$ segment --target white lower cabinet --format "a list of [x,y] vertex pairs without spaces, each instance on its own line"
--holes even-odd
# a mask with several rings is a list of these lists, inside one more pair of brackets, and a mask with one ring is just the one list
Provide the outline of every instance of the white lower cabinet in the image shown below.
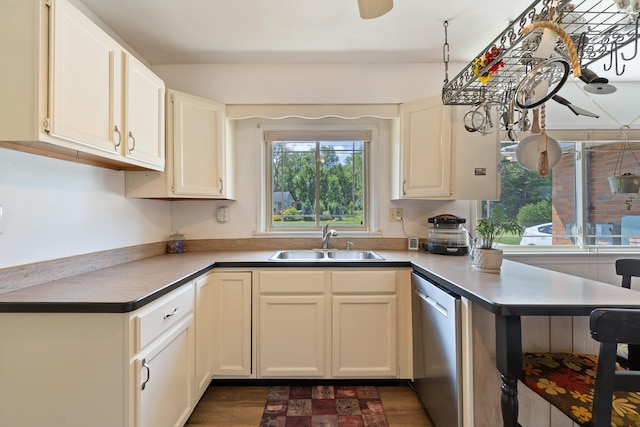
[[23,427],[40,426],[91,427],[182,427],[213,378],[411,378],[411,344],[410,269],[350,268],[271,268],[251,271],[213,270],[130,313],[0,313],[0,426]]
[[213,320],[212,306],[213,302],[213,273],[207,273],[194,281],[195,301],[194,313],[195,327],[195,388],[194,405],[199,400],[206,390],[210,383],[213,375],[213,353],[214,349]]
[[255,376],[252,366],[252,273],[245,271],[214,271],[210,276],[210,284],[212,296],[209,310],[212,323],[211,347],[212,351],[212,374],[214,378],[249,378]]
[[259,378],[287,378],[291,377],[314,378],[411,378],[411,359],[410,269],[342,269],[276,269],[257,271],[256,278],[259,306],[257,312],[257,361]]
[[180,427],[185,424],[193,407],[192,364],[193,332],[193,317],[190,315],[181,321],[178,327],[161,339],[148,350],[137,357],[134,364],[138,373],[134,392],[136,403],[137,420],[135,424],[139,427]]
[[258,365],[258,375],[263,378],[270,377],[324,377],[328,371],[326,367],[327,331],[331,329],[327,323],[327,307],[325,295],[327,294],[329,273],[322,270],[312,271],[296,271],[275,270],[259,272]]
[[194,344],[194,287],[192,281],[130,313],[0,313],[0,426],[23,427],[43,426],[64,427],[172,427],[183,426],[195,405]]
[[129,318],[127,314],[101,313],[0,313],[0,412],[0,426],[23,427],[44,426],[91,427],[134,426],[130,416],[130,365],[127,334]]
[[190,414],[194,404],[195,327],[194,322],[194,284],[190,283],[181,287],[152,303],[130,314],[130,335],[133,339],[131,366],[135,367],[131,382],[136,418],[133,424],[138,427],[170,427],[183,426]]
[[398,377],[397,363],[398,348],[397,335],[397,308],[396,271],[353,272],[332,272],[332,377]]

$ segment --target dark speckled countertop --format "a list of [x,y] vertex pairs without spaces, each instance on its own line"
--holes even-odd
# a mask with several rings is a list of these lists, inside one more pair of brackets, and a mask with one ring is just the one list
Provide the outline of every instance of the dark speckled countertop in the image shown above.
[[161,255],[122,264],[6,293],[0,295],[0,312],[103,312],[123,313],[137,309],[214,268],[330,267],[335,268],[347,267],[392,268],[411,267],[450,291],[468,299],[494,313],[508,315],[587,315],[594,307],[617,307],[640,308],[637,291],[510,261],[505,260],[500,274],[483,273],[473,268],[467,256],[452,256],[434,255],[420,251],[397,251],[375,250],[385,261],[337,262],[319,261],[292,262],[267,260],[275,251],[264,251],[208,251]]

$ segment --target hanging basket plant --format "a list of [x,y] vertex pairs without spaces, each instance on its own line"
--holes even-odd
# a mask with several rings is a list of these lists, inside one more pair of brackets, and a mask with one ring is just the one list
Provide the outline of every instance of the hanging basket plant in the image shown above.
[[622,137],[622,142],[619,154],[616,163],[613,176],[608,177],[608,181],[613,194],[629,194],[638,193],[640,189],[640,175],[629,172],[622,172],[623,162],[624,156],[626,152],[630,152],[636,162],[640,167],[640,164],[629,144],[627,135],[625,134],[623,126],[620,130]]
[[640,176],[635,174],[625,173],[625,174],[614,176],[608,177],[608,181],[613,194],[624,193],[638,193],[640,189]]

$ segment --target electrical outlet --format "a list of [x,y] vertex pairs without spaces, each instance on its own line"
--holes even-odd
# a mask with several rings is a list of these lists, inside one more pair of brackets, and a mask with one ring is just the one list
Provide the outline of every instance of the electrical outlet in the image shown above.
[[228,208],[226,207],[219,207],[217,210],[216,215],[217,222],[224,223],[228,222],[229,216]]
[[401,221],[402,215],[402,209],[400,208],[390,208],[389,215],[389,221],[392,222],[397,221]]

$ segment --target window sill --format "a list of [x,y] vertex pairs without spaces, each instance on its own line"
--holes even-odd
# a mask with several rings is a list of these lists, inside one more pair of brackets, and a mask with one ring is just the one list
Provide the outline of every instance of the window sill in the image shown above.
[[566,255],[577,254],[581,255],[586,254],[596,254],[600,253],[611,254],[640,254],[640,247],[636,246],[590,246],[583,248],[576,246],[551,246],[534,245],[530,246],[504,246],[499,248],[503,250],[506,256],[511,255],[549,255],[568,254]]

